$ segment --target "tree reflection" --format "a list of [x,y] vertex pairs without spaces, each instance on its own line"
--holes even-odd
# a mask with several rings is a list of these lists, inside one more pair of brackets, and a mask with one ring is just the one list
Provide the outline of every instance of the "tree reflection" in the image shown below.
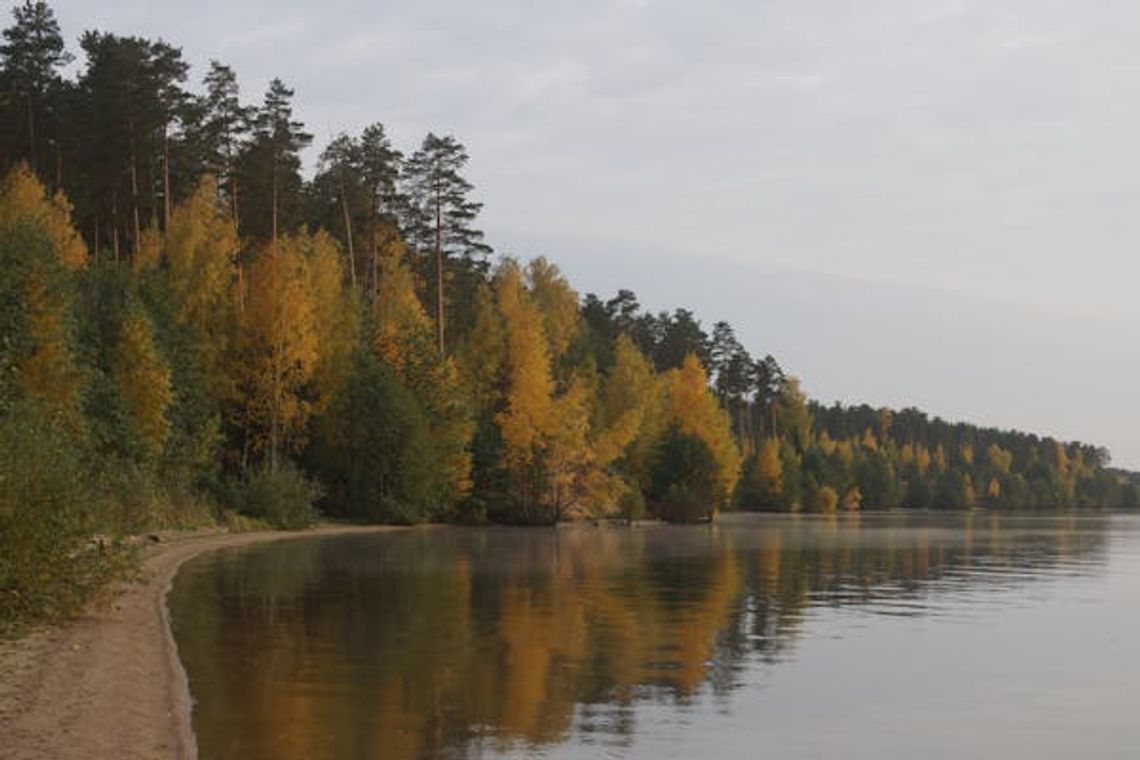
[[1107,523],[1097,518],[1015,518],[978,514],[964,516],[862,516],[739,518],[714,527],[572,528],[554,530],[428,529],[396,534],[292,542],[231,553],[186,568],[172,598],[180,650],[198,701],[194,720],[203,757],[385,757],[463,756],[558,743],[575,731],[603,733],[619,743],[634,733],[639,702],[688,702],[709,693],[728,699],[745,666],[773,666],[794,655],[793,646],[814,607],[851,608],[872,614],[925,615],[962,594],[1038,581],[1041,571],[1064,564],[1077,569],[1103,560]]

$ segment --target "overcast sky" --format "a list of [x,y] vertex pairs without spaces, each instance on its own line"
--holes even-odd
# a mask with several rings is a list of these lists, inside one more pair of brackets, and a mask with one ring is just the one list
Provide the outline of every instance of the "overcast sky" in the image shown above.
[[729,319],[754,353],[773,353],[819,400],[919,406],[941,416],[1107,444],[1120,465],[1140,467],[1133,394],[1140,383],[1140,256],[1140,3],[1128,0],[774,0],[731,1],[585,0],[565,3],[392,0],[265,1],[58,0],[53,5],[71,42],[86,28],[162,37],[182,47],[198,82],[210,57],[233,65],[249,100],[258,100],[273,75],[296,89],[298,113],[322,144],[335,133],[380,120],[409,152],[428,130],[454,134],[467,145],[489,242],[502,252],[554,258],[583,292],[633,288],[651,308],[691,307],[707,323]]

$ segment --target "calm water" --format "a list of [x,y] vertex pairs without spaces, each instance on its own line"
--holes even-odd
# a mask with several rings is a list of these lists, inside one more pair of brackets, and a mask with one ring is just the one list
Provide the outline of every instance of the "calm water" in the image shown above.
[[733,516],[714,527],[511,529],[426,529],[383,535],[298,540],[206,555],[181,570],[171,599],[178,643],[196,701],[194,722],[203,759],[484,757],[645,758],[1136,758],[1140,741],[1140,519],[1127,516],[1001,516],[975,514],[817,518]]

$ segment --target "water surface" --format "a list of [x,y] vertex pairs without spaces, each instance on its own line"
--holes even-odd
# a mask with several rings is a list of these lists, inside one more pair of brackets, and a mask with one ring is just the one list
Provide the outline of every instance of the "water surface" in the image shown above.
[[397,533],[301,539],[205,555],[182,568],[170,598],[179,650],[190,678],[201,758],[288,758],[548,757],[721,758],[1135,758],[1140,746],[1140,659],[1132,651],[1140,629],[1140,520],[1130,516],[1002,516],[976,513],[818,517],[732,516],[711,527],[418,529]]

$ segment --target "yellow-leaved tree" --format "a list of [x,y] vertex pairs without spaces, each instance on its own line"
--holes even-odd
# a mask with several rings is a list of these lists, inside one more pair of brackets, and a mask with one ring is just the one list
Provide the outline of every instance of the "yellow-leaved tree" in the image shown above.
[[521,272],[516,262],[508,261],[501,266],[496,279],[496,293],[506,332],[506,407],[498,418],[504,442],[504,454],[509,468],[521,469],[530,464],[548,426],[554,385],[551,373],[549,348],[543,327],[543,316],[524,284]]
[[167,412],[174,398],[171,372],[159,349],[151,322],[141,307],[135,306],[128,310],[120,327],[119,339],[113,367],[113,373],[121,396],[127,409],[133,430],[146,458],[153,460],[161,455],[171,430]]
[[373,310],[375,325],[375,347],[378,355],[390,365],[419,402],[426,414],[434,458],[433,466],[438,475],[440,508],[449,508],[460,501],[470,488],[471,459],[468,447],[473,430],[471,417],[455,360],[439,355],[433,332],[433,326],[416,295],[414,276],[403,259],[404,246],[389,246],[378,265],[379,275]]
[[607,477],[597,476],[591,489],[596,511],[620,506],[620,498],[633,496],[640,503],[640,494],[646,483],[654,446],[662,430],[664,409],[663,384],[655,374],[649,361],[624,333],[615,340],[614,361],[602,383],[595,408],[591,445],[593,449],[595,464]]
[[682,433],[696,436],[702,439],[711,451],[717,463],[717,480],[720,492],[718,496],[722,502],[730,496],[739,476],[741,456],[732,434],[729,416],[719,405],[716,398],[709,387],[706,373],[696,356],[689,353],[680,367],[665,374],[666,396],[665,419],[667,424],[675,424]]
[[423,334],[432,335],[433,326],[416,294],[414,275],[404,259],[406,248],[402,245],[389,247],[379,261],[377,290],[373,305],[375,324],[375,342],[378,355],[400,373],[407,363],[414,360],[414,355],[424,350],[421,344]]
[[235,332],[237,274],[236,259],[240,246],[237,227],[226,205],[219,200],[216,184],[212,177],[205,177],[187,200],[174,208],[167,226],[164,245],[171,293],[177,321],[187,330],[197,363],[214,398],[219,401],[229,395],[232,382],[227,362]]
[[548,427],[545,432],[542,455],[544,491],[541,499],[555,522],[572,513],[584,515],[602,509],[605,505],[595,503],[605,492],[605,481],[596,466],[593,446],[590,441],[590,419],[593,402],[592,386],[586,377],[576,375],[571,380],[566,392],[554,398],[549,408]]
[[24,397],[36,403],[47,412],[62,419],[73,428],[80,426],[82,377],[76,363],[70,304],[55,286],[59,283],[44,267],[34,266],[27,273],[24,283],[24,313],[28,342],[24,351],[17,355],[15,363],[19,386]]
[[811,439],[811,416],[807,406],[806,396],[802,390],[798,378],[790,375],[785,381],[775,405],[775,412],[778,430],[794,447],[800,453],[806,451]]
[[511,481],[509,498],[513,507],[523,519],[537,519],[542,509],[542,477],[536,465],[551,421],[554,383],[551,373],[549,346],[543,328],[543,315],[525,286],[521,270],[515,261],[507,260],[500,266],[495,279],[496,296],[506,333],[505,392],[504,409],[495,417],[502,436],[502,464]]
[[309,288],[313,304],[314,329],[319,350],[312,374],[315,393],[314,414],[326,409],[343,387],[351,365],[350,357],[359,337],[360,319],[356,290],[346,287],[342,256],[338,244],[323,230],[313,235],[297,235],[298,240],[308,261]]
[[780,441],[772,436],[765,439],[754,456],[749,460],[741,486],[741,503],[747,508],[774,508],[781,505],[783,492],[784,471],[780,448]]
[[496,307],[493,293],[488,285],[483,284],[476,292],[475,321],[457,355],[462,377],[474,410],[478,415],[494,409],[500,400],[503,369],[505,361],[506,350],[505,329],[502,316]]
[[26,164],[20,163],[8,173],[0,189],[0,225],[7,225],[17,222],[33,223],[39,227],[51,240],[59,260],[70,270],[82,269],[87,263],[87,248],[82,238],[71,223],[72,206],[62,191],[49,198],[46,190]]
[[528,263],[526,273],[530,292],[543,317],[543,329],[548,342],[551,361],[557,364],[567,352],[579,329],[579,297],[556,266],[540,256]]
[[0,380],[5,390],[36,404],[43,411],[77,433],[83,426],[81,407],[82,375],[77,366],[73,317],[73,283],[66,270],[82,267],[86,259],[86,249],[70,223],[69,207],[63,195],[48,200],[43,187],[27,167],[21,164],[11,171],[0,185],[0,228],[4,231],[0,285],[4,302],[0,315]]
[[282,449],[296,449],[302,444],[311,406],[300,392],[310,380],[319,357],[319,336],[316,326],[316,311],[311,291],[309,265],[302,245],[293,236],[279,238],[276,248],[262,253],[250,266],[245,278],[246,293],[239,323],[238,400],[246,441],[243,463],[251,452],[262,456],[270,469],[277,469]]
[[151,225],[141,231],[137,249],[131,261],[131,267],[136,273],[140,273],[157,268],[160,264],[163,252],[163,236],[155,226]]

